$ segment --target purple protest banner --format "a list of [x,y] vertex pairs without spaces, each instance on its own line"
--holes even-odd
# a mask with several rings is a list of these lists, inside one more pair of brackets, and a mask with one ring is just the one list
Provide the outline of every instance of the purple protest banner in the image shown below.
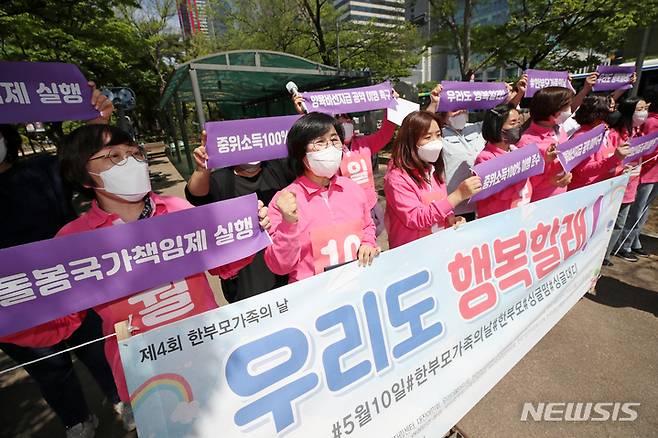
[[436,112],[453,111],[467,109],[490,109],[506,101],[508,97],[508,89],[506,83],[488,82],[473,82],[443,81],[439,104]]
[[301,115],[293,115],[291,116],[284,116],[237,120],[205,123],[205,128],[207,135],[206,148],[208,156],[208,168],[220,168],[253,162],[287,157],[287,135],[290,128]]
[[305,100],[309,112],[315,111],[333,114],[337,114],[368,111],[379,109],[390,108],[395,106],[395,99],[393,95],[393,89],[389,81],[387,81],[376,85],[358,88],[301,93]]
[[[255,253],[271,243],[269,236],[260,229],[257,214],[257,197],[253,194],[139,221],[12,247],[0,250],[0,336],[11,334],[69,314],[102,304],[244,258]],[[139,259],[147,255],[143,249],[148,245],[155,258]]]
[[639,137],[631,139],[629,142],[630,146],[630,154],[622,160],[624,165],[638,160],[643,156],[652,154],[658,147],[658,131]]
[[472,203],[489,197],[512,185],[530,177],[540,174],[544,171],[544,160],[536,144],[530,144],[521,148],[516,149],[494,159],[486,161],[477,165],[472,168],[474,174],[480,176],[482,183],[482,190],[469,199],[468,203]]
[[564,170],[568,173],[581,162],[591,155],[597,152],[600,148],[605,137],[605,131],[606,129],[604,124],[601,124],[596,127],[577,137],[557,145],[558,158]]
[[38,62],[16,62],[0,61],[0,123],[45,122],[71,120],[85,120],[97,118],[100,114],[91,104],[91,89],[82,73],[75,65],[62,63]]
[[525,97],[532,97],[539,90],[551,86],[565,87],[573,90],[573,89],[569,80],[569,73],[566,71],[552,71],[528,69],[525,73],[528,75],[528,84],[526,90]]
[[635,67],[631,66],[627,67],[617,66],[598,66],[597,69],[599,76],[593,88],[593,92],[606,91],[611,91],[619,89],[623,89],[624,90],[632,88],[630,81],[631,76],[635,71]]

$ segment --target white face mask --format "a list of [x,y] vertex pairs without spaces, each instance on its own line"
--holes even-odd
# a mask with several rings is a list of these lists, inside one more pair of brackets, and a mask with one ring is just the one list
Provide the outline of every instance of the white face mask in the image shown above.
[[648,117],[648,111],[635,111],[633,115],[632,122],[633,120],[633,126],[636,127],[640,126],[645,123]]
[[346,122],[341,123],[344,133],[344,137],[345,141],[350,141],[353,135],[354,131],[354,126],[352,123]]
[[571,117],[572,113],[570,109],[567,110],[559,113],[559,114],[556,119],[557,124],[562,124],[568,120]]
[[3,136],[1,134],[0,136],[0,165],[5,160],[7,153],[7,149],[5,140]]
[[449,125],[453,128],[457,130],[461,130],[464,129],[468,119],[468,115],[466,112],[462,112],[457,115],[449,117],[448,122]]
[[342,150],[329,145],[328,147],[323,150],[314,152],[307,152],[306,157],[309,168],[314,175],[321,177],[330,178],[334,176],[339,169],[342,157]]
[[98,189],[114,194],[123,199],[130,202],[135,202],[143,199],[145,195],[151,191],[151,186],[147,163],[138,161],[131,156],[126,159],[126,163],[122,165],[115,165],[109,169],[98,174],[90,173],[90,174],[99,176],[103,182],[105,188]]
[[436,162],[439,157],[441,151],[443,147],[443,139],[436,139],[438,140],[433,140],[423,145],[418,147],[418,154],[421,159],[426,162],[431,163]]

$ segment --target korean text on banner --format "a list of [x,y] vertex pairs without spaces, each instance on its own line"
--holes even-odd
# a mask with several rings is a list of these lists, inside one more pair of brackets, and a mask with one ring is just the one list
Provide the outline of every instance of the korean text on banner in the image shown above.
[[440,94],[440,101],[436,112],[453,111],[465,109],[469,110],[482,109],[490,109],[506,101],[509,95],[506,83],[479,82],[443,81],[441,84],[443,88]]
[[253,162],[287,157],[287,135],[290,128],[301,116],[297,115],[213,122],[206,122],[205,127],[207,136],[206,143],[206,150],[209,157],[208,162],[208,168],[221,168]]
[[0,123],[48,122],[70,120],[85,120],[97,118],[100,114],[91,104],[91,89],[82,73],[75,65],[62,63],[48,62],[18,62],[0,61]]
[[528,84],[526,90],[525,97],[532,97],[540,89],[548,87],[563,87],[573,90],[569,78],[569,73],[566,71],[552,71],[528,69],[525,73],[528,75]]
[[598,66],[597,69],[599,76],[593,88],[593,92],[606,91],[611,91],[619,89],[624,89],[624,90],[632,88],[630,82],[632,74],[635,72],[635,67],[631,66],[630,67],[614,66]]
[[270,244],[269,236],[260,229],[257,214],[257,200],[254,194],[134,222],[12,247],[0,250],[0,336],[11,334],[75,312],[83,310],[158,286],[250,256]]
[[629,141],[630,147],[630,154],[623,159],[623,164],[627,164],[639,160],[641,157],[652,154],[658,147],[658,131],[639,137],[634,138]]
[[531,144],[521,148],[517,149],[494,159],[483,162],[473,167],[472,172],[481,178],[482,182],[482,190],[469,199],[468,203],[472,203],[482,199],[486,199],[502,190],[523,180],[542,173],[544,169],[545,162],[536,144]]
[[225,436],[274,437],[405,437],[415,433],[440,437],[455,424],[544,336],[596,281],[628,179],[626,175],[465,224],[458,229],[444,230],[382,254],[369,268],[360,268],[353,263],[292,284],[119,342],[119,346],[140,436],[214,437],[220,429]]
[[584,134],[557,145],[558,158],[564,170],[569,172],[580,163],[599,150],[605,138],[605,132],[606,128],[604,124],[601,124]]
[[372,110],[390,108],[395,106],[395,99],[393,95],[393,89],[389,81],[387,81],[376,85],[358,88],[301,93],[305,100],[309,111],[315,111],[333,114],[338,114],[368,111]]

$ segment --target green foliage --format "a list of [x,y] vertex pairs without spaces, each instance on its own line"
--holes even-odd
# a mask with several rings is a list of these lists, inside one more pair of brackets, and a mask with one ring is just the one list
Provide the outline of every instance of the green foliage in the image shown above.
[[[629,29],[654,23],[658,15],[658,1],[629,2],[624,0],[507,0],[507,6],[509,14],[507,21],[501,24],[471,25],[470,47],[466,46],[462,37],[468,32],[468,23],[463,20],[463,5],[469,4],[474,7],[492,0],[433,0],[433,12],[444,25],[441,31],[434,36],[434,42],[442,45],[448,53],[458,54],[463,72],[471,68],[476,70],[486,66],[515,65],[523,69],[532,68],[563,69],[571,70],[600,63],[595,54],[606,55],[623,46],[623,39]],[[482,55],[482,60],[471,64],[472,58],[471,52]],[[456,26],[448,25],[453,20]]]
[[24,61],[55,61],[76,64],[89,80],[95,81],[99,87],[124,86],[132,88],[137,96],[138,106],[136,110],[143,131],[156,128],[158,97],[173,66],[167,60],[179,58],[183,48],[177,35],[166,32],[164,25],[166,19],[157,15],[163,5],[169,5],[169,14],[176,14],[175,0],[153,0],[140,4],[133,0],[37,0],[29,2],[18,0],[10,0],[0,4],[0,51],[3,60]]
[[410,69],[419,62],[422,43],[416,27],[404,22],[393,27],[381,27],[371,23],[364,25],[338,20],[341,12],[336,10],[330,0],[233,0],[230,7],[225,1],[215,0],[212,9],[216,13],[209,19],[217,21],[226,31],[214,38],[203,38],[191,42],[187,58],[192,59],[197,56],[221,50],[256,49],[280,51],[296,55],[329,65],[347,69],[369,69],[376,79],[404,77],[410,75]]
[[416,88],[418,93],[422,93],[429,92],[434,89],[439,82],[435,81],[428,81],[421,83],[417,84]]

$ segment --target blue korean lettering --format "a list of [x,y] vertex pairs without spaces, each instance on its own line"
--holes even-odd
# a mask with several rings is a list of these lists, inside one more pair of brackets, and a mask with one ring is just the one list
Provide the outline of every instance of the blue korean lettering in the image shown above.
[[407,324],[411,332],[411,336],[398,344],[393,348],[393,354],[396,359],[401,357],[442,334],[444,330],[442,322],[437,322],[423,329],[422,316],[436,308],[436,301],[433,297],[429,297],[409,307],[402,309],[400,299],[403,295],[417,292],[426,288],[430,281],[430,274],[428,270],[424,270],[390,285],[386,291],[386,300],[390,322],[395,327],[400,327]]
[[382,325],[376,296],[374,292],[370,291],[363,295],[363,305],[366,317],[366,321],[373,354],[374,361],[377,373],[389,367],[389,359],[384,338]]
[[[303,367],[308,357],[309,347],[307,339],[303,332],[295,328],[286,328],[241,346],[234,351],[228,359],[226,366],[226,378],[229,386],[236,394],[245,397],[249,397],[291,376]],[[277,432],[280,432],[295,422],[292,402],[317,386],[319,381],[317,373],[309,373],[267,394],[237,411],[233,419],[238,426],[244,426],[265,415],[272,414]],[[289,349],[291,355],[286,361],[255,375],[249,371],[249,364],[253,361],[282,349]]]
[[319,317],[316,321],[316,327],[320,332],[325,331],[335,326],[342,325],[345,337],[326,348],[323,353],[322,358],[324,368],[328,387],[333,392],[337,391],[357,381],[369,373],[371,369],[371,365],[369,361],[365,360],[344,371],[341,371],[340,358],[363,344],[357,317],[354,307],[350,305],[345,305]]

